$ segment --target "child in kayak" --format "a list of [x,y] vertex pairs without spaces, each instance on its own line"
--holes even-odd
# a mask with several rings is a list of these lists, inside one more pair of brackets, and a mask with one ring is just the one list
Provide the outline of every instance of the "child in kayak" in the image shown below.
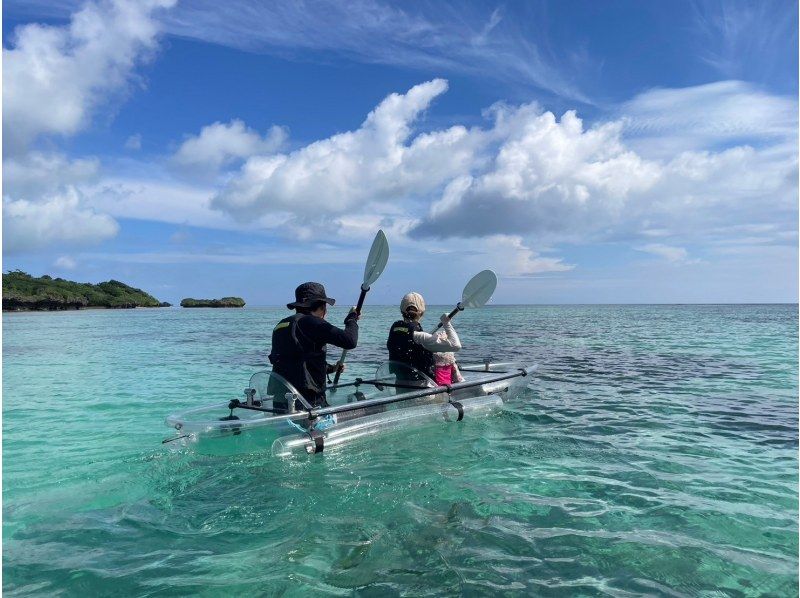
[[442,328],[431,334],[423,331],[414,331],[413,336],[414,341],[433,353],[434,363],[434,380],[437,385],[446,385],[463,381],[456,362],[455,353],[462,347],[458,336],[446,312],[440,319]]

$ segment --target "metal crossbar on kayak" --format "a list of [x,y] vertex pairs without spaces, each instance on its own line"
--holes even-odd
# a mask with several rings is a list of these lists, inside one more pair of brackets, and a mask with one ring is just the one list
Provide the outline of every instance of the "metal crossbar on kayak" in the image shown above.
[[410,384],[398,384],[385,382],[378,380],[364,380],[360,378],[356,378],[354,382],[347,383],[329,386],[325,390],[333,390],[346,387],[357,387],[362,384],[375,386],[380,389],[382,387],[388,387],[404,389],[415,389],[426,388],[421,386],[418,384],[414,385]]
[[489,383],[498,382],[508,379],[527,376],[531,368],[520,368],[517,372],[478,381],[467,381],[444,386],[435,387],[392,397],[384,397],[364,400],[349,404],[319,409],[309,412],[309,419],[321,416],[358,410],[373,406],[385,405],[445,393],[449,394],[453,391],[472,388]]
[[256,404],[250,405],[246,403],[242,403],[239,399],[233,399],[229,402],[228,407],[230,409],[241,408],[256,411],[264,412],[279,415],[285,414],[285,410],[274,409],[270,408],[266,408]]

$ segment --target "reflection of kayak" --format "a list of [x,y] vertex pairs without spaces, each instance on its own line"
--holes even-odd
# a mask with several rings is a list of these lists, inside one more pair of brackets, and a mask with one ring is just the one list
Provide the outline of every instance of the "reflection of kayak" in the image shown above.
[[411,367],[395,362],[387,362],[379,367],[373,379],[366,380],[358,378],[353,382],[329,387],[327,394],[329,407],[311,408],[294,387],[279,375],[264,370],[253,375],[242,399],[184,411],[168,416],[165,423],[177,430],[178,435],[165,441],[193,448],[204,453],[237,453],[270,449],[276,456],[313,453],[369,435],[430,420],[460,421],[473,415],[489,413],[500,408],[504,402],[517,396],[527,383],[527,377],[536,368],[513,363],[484,364],[461,367],[465,382],[437,387],[431,379]]

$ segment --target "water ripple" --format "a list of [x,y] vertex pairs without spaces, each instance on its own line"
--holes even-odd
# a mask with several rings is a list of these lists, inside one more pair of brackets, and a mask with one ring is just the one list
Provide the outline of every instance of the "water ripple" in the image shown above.
[[[465,360],[494,356],[537,361],[541,369],[522,398],[495,417],[456,424],[438,423],[391,434],[310,459],[276,461],[266,452],[223,459],[160,449],[165,413],[238,394],[252,371],[265,365],[269,330],[284,310],[249,309],[232,312],[166,310],[3,315],[4,591],[10,596],[93,595],[348,595],[413,596],[577,595],[596,596],[797,595],[798,508],[797,306],[495,307],[458,315]],[[394,308],[371,308],[363,322],[360,347],[352,353],[349,374],[369,375],[384,356],[385,330],[394,318]]]

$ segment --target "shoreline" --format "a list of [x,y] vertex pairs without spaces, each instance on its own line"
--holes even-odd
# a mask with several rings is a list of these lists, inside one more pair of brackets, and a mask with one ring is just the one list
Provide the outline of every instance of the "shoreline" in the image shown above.
[[[574,304],[570,303],[558,304],[501,304],[487,305],[482,308],[496,309],[520,307],[542,308],[555,307],[575,308],[586,307],[657,307],[661,308],[672,307],[766,307],[791,307],[800,308],[800,304],[793,302],[783,303],[623,303]],[[159,309],[192,310],[209,309],[214,310],[227,309],[250,310],[275,309],[284,309],[283,305],[271,306],[267,305],[259,306],[244,306],[240,307],[228,306],[203,306],[181,307],[174,305],[170,306],[157,306],[118,307],[96,306],[75,308],[53,309],[2,309],[3,313],[51,313],[101,310],[132,311],[137,309],[150,310]],[[430,308],[446,308],[451,306],[430,304]],[[394,308],[394,305],[373,305],[377,308]]]
[[18,313],[47,312],[73,312],[97,310],[102,310],[131,311],[137,309],[168,309],[171,307],[163,306],[154,306],[150,307],[146,306],[126,307],[91,306],[90,306],[86,307],[74,308],[52,309],[20,308],[18,309],[3,309],[2,313]]

